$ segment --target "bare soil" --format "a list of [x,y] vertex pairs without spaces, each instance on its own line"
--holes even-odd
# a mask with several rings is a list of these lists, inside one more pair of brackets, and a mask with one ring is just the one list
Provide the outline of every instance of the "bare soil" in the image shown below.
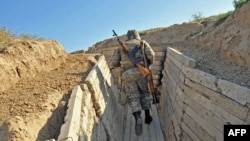
[[[246,66],[235,63],[222,56],[221,57],[220,51],[214,51],[213,47],[207,48],[194,46],[190,46],[184,47],[178,46],[174,48],[178,50],[182,53],[196,60],[196,68],[203,71],[213,75],[220,79],[226,80],[237,84],[246,87],[250,88],[250,68]],[[219,50],[219,48],[216,49]]]
[[66,106],[72,90],[74,86],[83,82],[90,69],[95,64],[96,60],[93,55],[79,54],[68,54],[68,55],[64,63],[63,63],[57,68],[53,70],[49,71],[43,71],[39,73],[34,77],[25,77],[21,79],[14,85],[8,89],[0,93],[0,102],[1,106],[0,119],[0,140],[3,141],[7,140],[14,141],[43,140],[57,138],[67,108]]

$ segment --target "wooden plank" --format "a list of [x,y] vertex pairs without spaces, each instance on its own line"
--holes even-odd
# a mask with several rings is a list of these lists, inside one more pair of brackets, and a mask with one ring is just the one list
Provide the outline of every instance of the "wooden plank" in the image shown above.
[[153,121],[155,129],[155,130],[157,141],[164,141],[164,137],[162,131],[159,119],[156,106],[154,105],[152,105],[152,114],[154,118],[154,123]]
[[135,120],[132,114],[131,109],[130,112],[128,114],[130,115],[131,121],[130,128],[131,130],[130,135],[131,133],[130,138],[131,136],[130,141],[139,141],[137,140],[138,138],[138,137],[135,132]]
[[131,137],[130,133],[131,129],[130,131],[131,121],[131,113],[130,115],[131,111],[131,110],[127,104],[127,108],[126,106],[127,110],[127,111],[126,115],[127,113],[125,124],[126,122],[125,129],[123,137],[123,141],[129,141],[130,139],[130,135]]
[[[127,110],[126,122],[123,140],[126,141],[164,141],[164,137],[162,132],[160,123],[158,115],[156,106],[154,105],[152,105],[151,114],[153,118],[153,120],[151,124],[143,124],[143,133],[141,136],[137,136],[135,132],[135,120],[132,114],[131,108],[128,105]],[[144,122],[145,118],[145,113],[142,111],[141,115]]]
[[[141,136],[138,136],[138,141],[149,141],[149,134],[148,125],[147,124],[143,124],[143,132]],[[143,110],[141,113],[141,116],[144,123],[145,118],[145,114]]]
[[156,135],[155,131],[156,131],[154,124],[155,121],[156,123],[155,119],[156,120],[155,116],[153,114],[153,110],[151,107],[151,113],[153,120],[149,125],[149,140],[152,141],[157,141]]
[[[144,134],[144,141],[151,141],[150,138],[150,126],[148,124],[144,124],[144,126],[143,130],[145,130],[143,134]],[[146,131],[146,132],[145,133],[145,131]]]

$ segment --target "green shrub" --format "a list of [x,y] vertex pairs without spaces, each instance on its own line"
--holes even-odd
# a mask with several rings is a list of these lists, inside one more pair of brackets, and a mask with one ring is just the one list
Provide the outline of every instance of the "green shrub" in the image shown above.
[[241,5],[243,5],[249,1],[250,1],[250,0],[233,0],[234,9],[235,8],[239,8],[243,6]]
[[229,12],[217,15],[217,20],[214,25],[217,26],[225,21],[227,18],[228,17],[232,14],[232,11],[227,11]]

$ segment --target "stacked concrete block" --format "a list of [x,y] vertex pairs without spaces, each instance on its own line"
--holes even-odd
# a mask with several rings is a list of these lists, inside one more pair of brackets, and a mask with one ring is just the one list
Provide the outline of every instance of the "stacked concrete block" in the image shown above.
[[[171,48],[167,48],[167,53],[166,58],[164,64],[164,70],[162,71],[163,77],[161,80],[162,86],[160,90],[161,94],[161,107],[167,107],[165,108],[167,109],[161,111],[162,122],[165,123],[164,131],[166,138],[166,140],[181,140],[183,133],[182,124],[181,126],[182,121],[184,105],[182,100],[184,95],[183,88],[184,90],[185,69],[189,63],[191,64],[195,64],[195,61],[190,58],[189,61],[185,61],[185,57],[181,54],[175,54],[179,52],[176,51]],[[183,124],[184,128],[186,127],[185,124]],[[178,55],[181,55],[181,56],[177,58]],[[163,108],[160,109],[166,109],[164,108]]]
[[80,85],[83,91],[83,95],[81,109],[81,116],[80,129],[78,134],[79,136],[79,140],[82,141],[89,141],[96,138],[95,131],[97,125],[96,123],[98,122],[98,118],[95,111],[91,97],[91,94],[88,88],[87,84],[82,84]]
[[164,70],[162,71],[163,77],[161,82],[162,86],[160,90],[161,94],[161,112],[160,110],[165,135],[167,140],[223,140],[223,128],[225,124],[250,124],[250,109],[249,105],[250,101],[250,89],[238,85],[225,80],[219,79],[212,75],[202,71],[195,69],[195,61],[174,49],[168,47],[167,54],[164,64]]
[[78,140],[78,133],[80,129],[80,117],[81,109],[82,95],[82,91],[80,87],[81,86],[75,86],[75,87],[72,92],[70,99],[69,98],[67,113],[64,119],[64,123],[61,128],[60,131],[60,135],[58,136],[58,140],[62,140],[66,139],[70,140],[69,137],[73,139],[71,140]]
[[162,71],[164,67],[163,64],[164,61],[166,56],[166,47],[164,46],[152,46],[153,49],[155,53],[155,59],[151,67],[152,77],[153,75],[153,81],[156,88],[161,85],[161,81],[160,81],[162,77]]
[[240,86],[233,83],[225,80],[219,79],[218,82],[218,88],[221,92],[224,95],[230,98],[231,98],[239,103],[248,107],[249,109],[250,107],[250,89],[249,89],[245,87]]
[[120,68],[118,67],[114,68],[112,68],[111,71],[111,73],[114,79],[115,83],[116,85],[117,83],[117,85],[120,89],[120,83],[121,73],[122,73]]
[[99,53],[103,55],[104,55],[105,58],[109,68],[110,68],[111,73],[116,84],[118,84],[119,87],[119,80],[121,73],[120,75],[121,71],[120,73],[120,68],[114,68],[111,64],[112,58],[115,51],[119,46],[111,46],[109,47],[102,48],[100,47],[95,49],[97,50],[92,50],[92,53]]
[[121,111],[122,107],[118,104],[118,93],[116,85],[115,85],[106,60],[104,56],[101,56],[98,61],[89,74],[85,81],[91,94],[91,97],[95,111],[98,121],[96,126],[95,131],[92,135],[92,137],[95,132],[97,140],[119,140],[119,138],[122,138],[123,126],[123,114],[118,114],[114,113],[117,111]]
[[105,101],[102,94],[102,90],[100,86],[104,83],[104,77],[99,66],[102,62],[103,61],[103,57],[101,57],[98,61],[96,65],[93,67],[85,81],[88,86],[89,89],[92,95],[92,101],[93,101],[96,112],[99,117],[103,114],[105,107]]
[[111,67],[109,62],[111,61],[114,51],[119,47],[117,46],[111,46],[113,47],[103,48],[104,49],[100,48],[98,51],[98,53],[102,54],[103,56],[104,54],[104,58],[105,57],[107,61],[109,66]]
[[118,90],[115,84],[107,63],[104,56],[100,56],[99,59],[88,75],[84,83],[74,89],[71,96],[68,106],[68,110],[67,114],[65,118],[65,124],[62,126],[60,136],[59,134],[59,139],[71,140],[88,141],[94,140],[103,141],[109,140],[114,141],[120,140],[123,136],[123,122],[125,113],[121,113],[117,114],[117,111],[122,111],[122,106],[118,102]]

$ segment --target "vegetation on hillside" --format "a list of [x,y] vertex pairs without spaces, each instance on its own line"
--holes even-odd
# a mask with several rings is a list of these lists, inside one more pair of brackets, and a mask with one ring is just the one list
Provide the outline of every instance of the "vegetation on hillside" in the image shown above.
[[240,8],[249,1],[250,1],[250,0],[233,0],[234,9],[235,8]]
[[141,31],[140,30],[139,34],[141,37],[145,35],[150,33],[159,31],[160,30],[164,29],[164,27],[159,27],[157,28],[152,28],[147,30]]
[[[234,12],[232,11],[228,11],[228,12],[216,15],[215,15],[208,17],[204,18],[201,12],[196,13],[192,15],[192,20],[190,21],[194,22],[198,22],[207,21],[216,20],[216,23],[213,25],[217,26],[225,21],[227,18],[228,17]],[[233,5],[235,9],[242,7],[243,5],[250,1],[250,0],[233,0]]]
[[220,14],[207,17],[203,17],[202,13],[200,12],[196,13],[192,15],[192,22],[196,22],[207,21],[218,20],[220,23],[224,21],[227,17],[231,15],[233,11],[228,11],[228,12]]
[[214,25],[216,26],[224,22],[227,18],[228,17],[234,12],[231,11],[227,11],[229,12],[217,15],[217,20],[215,24]]
[[0,43],[3,43],[11,41],[12,37],[13,38],[10,32],[4,27],[3,27],[1,28],[0,29]]
[[1,27],[0,30],[0,43],[7,43],[14,39],[18,39],[16,38],[23,39],[27,39],[40,40],[44,38],[38,38],[38,36],[29,34],[21,34],[19,35],[11,33],[11,32],[4,27]]

